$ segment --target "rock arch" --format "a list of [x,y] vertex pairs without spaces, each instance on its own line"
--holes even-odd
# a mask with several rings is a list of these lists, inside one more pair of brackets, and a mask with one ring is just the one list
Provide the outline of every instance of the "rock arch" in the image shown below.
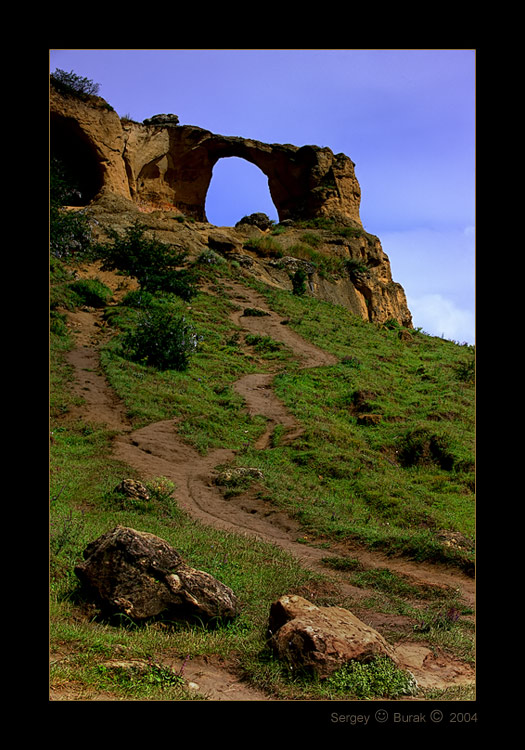
[[313,146],[296,147],[292,145],[268,144],[245,138],[218,135],[194,126],[154,127],[144,125],[129,129],[124,158],[127,164],[131,195],[135,200],[160,204],[167,203],[199,221],[207,221],[205,206],[214,166],[222,158],[237,157],[252,163],[266,175],[270,194],[280,221],[318,217],[330,218],[340,223],[361,226],[359,214],[360,190],[354,171],[354,163],[344,154],[334,155],[330,149]]
[[107,193],[155,206],[176,208],[188,216],[206,222],[205,203],[214,165],[219,159],[232,156],[247,160],[259,168],[267,177],[270,194],[280,221],[319,218],[328,218],[340,224],[362,227],[359,214],[360,190],[351,159],[342,153],[334,154],[329,148],[310,145],[270,144],[235,136],[223,136],[195,126],[179,126],[176,116],[163,116],[160,121],[154,117],[142,124],[123,119],[102,99],[94,96],[87,102],[60,93],[51,87],[52,147],[65,149],[70,158],[74,145],[87,177],[84,191],[89,198],[96,198],[96,192]]

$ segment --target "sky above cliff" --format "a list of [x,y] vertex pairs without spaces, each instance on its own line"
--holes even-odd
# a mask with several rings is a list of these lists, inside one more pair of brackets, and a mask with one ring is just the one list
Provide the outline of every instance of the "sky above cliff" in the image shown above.
[[[378,236],[391,263],[393,279],[404,287],[415,326],[430,334],[474,344],[475,208],[475,51],[470,49],[314,50],[203,50],[51,49],[50,72],[60,69],[88,78],[100,85],[99,93],[121,115],[140,121],[159,113],[177,113],[181,125],[196,125],[222,135],[240,136],[270,143],[325,146],[352,159],[361,188],[361,217],[365,230]],[[215,225],[233,226],[245,214],[261,211],[277,220],[265,176],[256,166],[237,158],[221,159],[215,167],[206,202],[207,219]]]

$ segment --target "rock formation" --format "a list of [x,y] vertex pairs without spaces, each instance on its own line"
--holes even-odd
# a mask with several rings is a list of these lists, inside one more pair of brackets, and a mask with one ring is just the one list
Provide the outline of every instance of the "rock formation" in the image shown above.
[[[79,191],[78,206],[90,206],[97,221],[101,214],[137,214],[142,217],[155,213],[156,228],[169,233],[174,244],[206,245],[207,240],[201,226],[185,227],[186,237],[176,236],[174,217],[207,224],[209,247],[219,252],[227,251],[244,269],[269,283],[292,289],[283,256],[297,257],[293,251],[304,234],[304,221],[319,225],[316,250],[319,256],[338,258],[340,270],[327,276],[316,268],[308,276],[308,294],[348,307],[366,320],[381,323],[391,318],[410,328],[412,324],[403,288],[392,280],[389,259],[383,251],[378,238],[364,231],[359,214],[360,188],[351,159],[343,153],[335,154],[329,149],[311,145],[269,144],[241,137],[217,135],[199,127],[179,124],[178,116],[171,114],[155,115],[140,124],[121,117],[102,98],[93,96],[86,101],[59,92],[50,86],[50,128],[51,156],[57,156],[77,177]],[[205,204],[214,166],[220,158],[238,156],[256,165],[267,176],[269,190],[285,234],[278,236],[282,246],[277,258],[253,248],[253,240],[270,231],[258,213],[256,221],[239,222],[235,228],[224,228],[222,243],[216,230],[206,222]],[[245,246],[248,238],[252,239],[252,248]]]
[[122,119],[99,98],[94,97],[90,105],[72,96],[64,96],[51,87],[51,139],[52,151],[65,143],[70,150],[77,146],[82,153],[85,171],[91,173],[89,181],[91,197],[106,191],[137,201],[160,206],[169,205],[200,221],[206,221],[205,203],[214,165],[221,158],[237,156],[255,164],[268,178],[269,190],[281,221],[325,217],[344,224],[362,226],[359,216],[360,188],[354,172],[354,163],[343,153],[335,155],[330,149],[307,145],[300,147],[290,145],[268,144],[246,138],[218,135],[196,126],[177,126],[177,115],[156,115],[141,124]]
[[195,569],[187,565],[177,551],[165,541],[152,534],[121,526],[117,526],[88,545],[84,551],[84,561],[76,566],[75,572],[87,593],[107,615],[124,615],[137,622],[158,617],[179,620],[198,618],[203,621],[234,618],[238,612],[239,602],[231,589],[206,572]]
[[379,633],[364,623],[349,611],[340,607],[318,607],[300,596],[294,595],[285,595],[271,605],[269,621],[269,642],[277,656],[286,662],[294,669],[305,669],[313,672],[321,678],[325,678],[352,660],[366,662],[376,657],[387,657],[397,664],[393,649]]

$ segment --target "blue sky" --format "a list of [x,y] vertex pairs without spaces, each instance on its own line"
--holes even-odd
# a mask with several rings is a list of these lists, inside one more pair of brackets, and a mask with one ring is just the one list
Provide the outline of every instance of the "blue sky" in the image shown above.
[[[297,50],[202,50],[50,49],[50,70],[72,71],[101,85],[99,92],[119,114],[139,121],[158,113],[177,113],[181,124],[196,125],[223,135],[243,136],[270,143],[328,146],[336,153],[343,152],[353,160],[362,191],[361,216],[365,230],[379,237],[391,263],[393,278],[404,287],[415,325],[432,335],[474,344],[475,208],[475,49]],[[234,158],[217,162],[206,202],[207,217],[212,224],[231,226],[248,213],[262,211],[277,220],[264,175],[253,164]]]

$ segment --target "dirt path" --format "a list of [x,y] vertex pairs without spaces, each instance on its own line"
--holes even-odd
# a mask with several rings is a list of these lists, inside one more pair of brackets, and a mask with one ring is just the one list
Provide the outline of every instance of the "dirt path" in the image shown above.
[[[126,420],[124,408],[108,387],[98,364],[97,343],[103,335],[96,312],[80,312],[70,317],[77,334],[77,347],[67,356],[76,373],[76,392],[84,398],[85,404],[72,413],[92,422],[105,423],[117,433],[113,443],[115,457],[137,470],[145,480],[163,475],[175,483],[177,503],[193,517],[216,528],[255,537],[276,544],[299,560],[302,565],[331,576],[343,592],[357,599],[370,593],[349,585],[340,574],[328,572],[320,560],[329,556],[345,554],[340,550],[320,549],[297,542],[300,525],[250,491],[226,501],[214,480],[217,475],[216,466],[234,461],[235,452],[224,449],[214,450],[204,457],[178,437],[176,419],[159,422],[134,431]],[[281,318],[268,308],[263,298],[247,287],[229,281],[229,293],[240,309],[232,315],[232,320],[246,331],[270,336],[291,348],[304,366],[314,367],[332,364],[335,358],[307,342],[282,322]],[[443,688],[475,680],[469,666],[418,643],[404,641],[396,645],[397,655],[403,665],[412,671],[421,686]],[[272,386],[273,374],[254,374],[242,377],[235,385],[235,389],[244,399],[249,413],[266,416],[268,428],[255,447],[265,449],[275,425],[284,425],[284,440],[293,441],[301,432],[301,427],[274,393]],[[453,570],[390,558],[358,548],[350,553],[368,567],[387,567],[428,585],[450,587],[461,592],[461,596],[470,606],[474,605],[474,581]],[[189,666],[200,678],[195,680],[214,700],[268,700],[267,696],[241,684],[221,666],[204,663]],[[356,614],[376,628],[395,625],[392,617],[364,610]],[[260,316],[242,315],[246,307],[257,307],[268,314]]]

